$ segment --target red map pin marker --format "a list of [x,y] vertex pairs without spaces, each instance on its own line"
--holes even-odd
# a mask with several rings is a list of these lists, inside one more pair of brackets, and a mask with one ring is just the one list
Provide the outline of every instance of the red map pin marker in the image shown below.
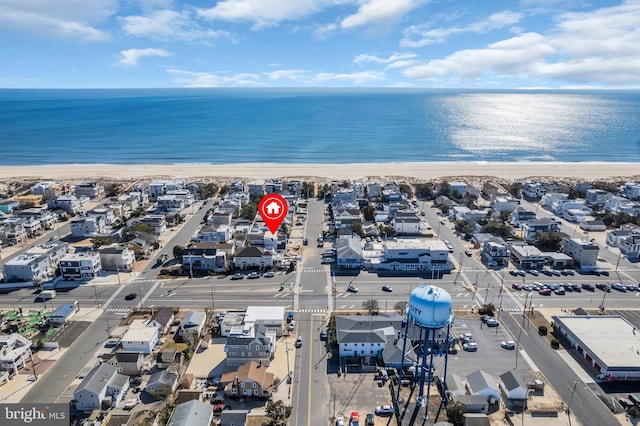
[[258,207],[258,211],[271,233],[275,234],[288,212],[288,205],[286,201],[282,196],[275,194],[268,194],[261,199]]

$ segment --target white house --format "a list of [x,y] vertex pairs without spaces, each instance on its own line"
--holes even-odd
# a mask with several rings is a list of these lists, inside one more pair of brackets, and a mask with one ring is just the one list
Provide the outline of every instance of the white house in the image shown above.
[[520,201],[510,196],[499,196],[494,199],[492,206],[492,209],[496,212],[502,213],[503,212],[513,212],[520,205]]
[[599,246],[590,240],[585,238],[570,238],[565,240],[564,247],[564,252],[573,258],[576,263],[583,269],[597,269],[597,261],[599,250]]
[[47,319],[47,322],[52,325],[57,327],[62,326],[68,323],[73,316],[77,313],[79,308],[77,303],[72,304],[64,303],[59,306]]
[[417,235],[421,234],[422,230],[422,222],[418,216],[414,214],[408,216],[406,215],[395,216],[392,220],[392,225],[395,232],[401,234]]
[[124,351],[137,352],[141,352],[147,354],[151,353],[159,339],[158,334],[158,329],[154,327],[132,327],[125,333],[121,339],[122,348]]
[[31,351],[30,349],[32,342],[28,339],[17,333],[13,333],[9,334],[0,334],[0,369],[17,374],[19,369],[24,368],[31,355]]
[[89,372],[78,386],[74,392],[74,396],[76,408],[81,411],[89,411],[101,409],[104,403],[111,407],[117,405],[126,393],[129,387],[129,377],[118,373],[117,367],[104,363],[97,366]]
[[448,182],[452,193],[454,190],[458,192],[461,197],[465,196],[467,192],[467,183],[463,182],[454,181],[452,182]]
[[159,336],[164,336],[168,330],[175,318],[173,311],[167,307],[161,307],[155,314],[151,321],[146,325],[149,327],[155,327],[158,331]]
[[105,225],[112,226],[116,221],[116,217],[115,213],[113,209],[109,207],[105,207],[101,208],[96,208],[88,211],[87,214],[90,217],[101,217],[104,221]]
[[100,198],[104,196],[105,190],[104,186],[98,183],[94,182],[88,183],[80,183],[75,186],[75,196],[80,197],[85,196],[91,198]]
[[489,402],[494,403],[500,400],[501,396],[501,393],[496,384],[492,376],[482,370],[478,370],[466,376],[467,386],[470,394],[475,395],[483,395]]
[[538,198],[542,197],[545,193],[546,189],[543,183],[538,181],[524,181],[522,192],[525,197],[535,199],[533,198]]
[[262,269],[273,266],[273,258],[271,253],[266,251],[264,252],[259,247],[249,246],[240,250],[234,257],[234,267],[238,269],[258,268]]
[[132,271],[135,260],[135,255],[134,251],[125,246],[120,246],[116,243],[111,245],[98,247],[98,250],[103,270],[108,271]]
[[337,262],[339,268],[352,269],[361,269],[363,261],[362,248],[360,238],[354,237],[338,237],[335,243]]
[[336,336],[339,347],[339,353],[340,357],[350,357],[377,356],[381,354],[387,345],[393,345],[397,337],[398,330],[402,329],[402,317],[394,312],[371,316],[361,315],[336,316]]
[[180,211],[184,209],[186,205],[185,200],[178,197],[174,195],[162,195],[157,198],[157,206],[158,210],[165,211]]
[[500,266],[507,265],[509,260],[509,253],[508,248],[506,243],[500,243],[489,241],[484,243],[481,252],[481,256],[484,261],[491,266]]
[[620,243],[619,246],[621,253],[630,258],[635,258],[640,257],[640,233],[635,233],[623,239]]
[[512,371],[507,371],[499,376],[499,385],[502,389],[507,397],[507,399],[514,400],[522,400],[527,399],[528,395],[528,390],[526,384],[521,377],[517,375]]
[[178,333],[179,335],[184,336],[187,334],[195,334],[196,336],[200,336],[203,330],[206,323],[206,313],[199,311],[189,311],[185,316],[181,323]]
[[79,237],[89,236],[93,236],[97,234],[103,234],[107,232],[107,227],[103,217],[99,216],[85,216],[87,217],[76,218],[72,220],[70,224],[71,230],[72,235]]
[[632,230],[622,229],[616,229],[607,233],[606,240],[607,245],[614,247],[618,247],[621,242],[632,234]]
[[585,199],[587,204],[592,206],[597,205],[604,205],[607,200],[614,196],[610,192],[599,189],[588,189],[585,195]]
[[55,273],[55,269],[51,264],[49,258],[43,254],[23,254],[15,257],[7,261],[3,267],[3,273],[5,281],[31,281],[35,284],[47,281],[53,277]]
[[58,268],[58,262],[69,252],[69,244],[66,243],[59,240],[51,240],[44,243],[36,245],[28,249],[24,254],[35,255],[45,255],[49,260],[51,269],[54,270]]
[[562,215],[564,219],[570,222],[577,223],[581,223],[586,221],[588,215],[587,211],[580,209],[569,209],[564,211]]
[[153,215],[148,215],[138,220],[139,223],[145,224],[151,227],[155,235],[161,235],[165,233],[167,229],[167,224],[166,219],[164,215],[160,215],[152,214]]

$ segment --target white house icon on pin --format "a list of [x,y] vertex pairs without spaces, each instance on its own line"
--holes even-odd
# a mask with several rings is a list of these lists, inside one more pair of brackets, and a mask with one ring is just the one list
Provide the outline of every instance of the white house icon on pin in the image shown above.
[[265,209],[266,209],[268,215],[271,216],[276,216],[280,214],[280,209],[281,209],[280,205],[277,202],[273,201],[267,205]]

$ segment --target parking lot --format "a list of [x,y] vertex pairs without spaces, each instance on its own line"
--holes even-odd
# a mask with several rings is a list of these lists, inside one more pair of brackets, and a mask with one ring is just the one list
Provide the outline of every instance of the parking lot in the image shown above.
[[[463,333],[471,333],[478,345],[478,350],[474,352],[466,352],[459,346],[458,354],[449,354],[448,374],[454,373],[462,378],[480,368],[497,379],[500,374],[516,368],[516,350],[501,349],[500,342],[507,340],[516,340],[503,326],[488,327],[477,317],[456,318],[452,328],[452,334],[457,337]],[[526,379],[529,373],[529,367],[520,354],[516,371],[522,375]],[[440,372],[442,367],[438,366],[435,371]],[[444,357],[441,362],[444,363]]]

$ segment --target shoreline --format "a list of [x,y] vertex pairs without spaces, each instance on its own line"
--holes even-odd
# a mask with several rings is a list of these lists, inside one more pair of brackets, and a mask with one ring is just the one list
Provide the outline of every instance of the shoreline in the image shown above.
[[258,179],[308,177],[343,180],[373,177],[402,177],[426,180],[448,177],[492,177],[506,179],[521,179],[531,177],[573,178],[594,179],[640,179],[640,163],[616,162],[435,162],[398,162],[392,163],[255,163],[220,164],[185,163],[181,164],[84,164],[7,166],[0,167],[0,179],[4,180],[33,178],[38,179],[80,180],[103,179],[123,180],[154,177],[193,178],[229,178]]

